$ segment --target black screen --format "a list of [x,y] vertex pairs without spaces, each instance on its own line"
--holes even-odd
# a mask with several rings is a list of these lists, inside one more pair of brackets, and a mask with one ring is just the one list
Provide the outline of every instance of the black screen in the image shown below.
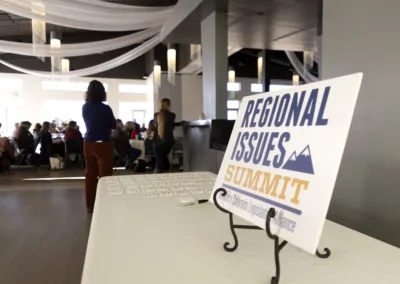
[[210,148],[212,149],[225,151],[228,145],[231,134],[232,131],[234,126],[235,120],[216,119],[211,121],[210,138]]

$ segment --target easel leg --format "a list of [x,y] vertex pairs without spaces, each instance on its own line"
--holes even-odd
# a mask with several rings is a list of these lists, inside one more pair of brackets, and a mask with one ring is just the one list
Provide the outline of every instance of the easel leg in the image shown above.
[[328,248],[324,248],[324,253],[320,253],[317,249],[316,254],[319,258],[325,259],[330,257],[331,253],[330,249]]
[[233,223],[233,214],[231,213],[229,213],[230,227],[230,229],[234,239],[234,243],[232,247],[228,247],[230,246],[230,242],[225,242],[223,246],[226,251],[231,252],[235,251],[238,247],[238,240]]
[[233,221],[233,214],[219,205],[217,197],[221,192],[221,196],[226,196],[227,192],[224,188],[220,188],[215,191],[213,195],[213,199],[214,203],[219,210],[225,213],[229,214],[229,219],[230,229],[233,236],[234,242],[232,247],[230,247],[230,242],[225,242],[223,246],[224,250],[230,252],[234,252],[238,247],[238,238],[235,229],[247,229],[258,230],[262,230],[261,228],[256,226],[242,225],[235,225]]
[[280,275],[280,259],[279,254],[282,249],[286,246],[287,242],[288,241],[282,241],[279,245],[279,238],[275,238],[277,239],[274,239],[274,251],[275,261],[276,273],[274,277],[272,277],[271,282],[271,284],[277,284],[279,283]]

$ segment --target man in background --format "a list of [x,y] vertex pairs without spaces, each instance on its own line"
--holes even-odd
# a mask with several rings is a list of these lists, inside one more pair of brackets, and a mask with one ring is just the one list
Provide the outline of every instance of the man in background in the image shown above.
[[19,132],[17,140],[18,147],[22,150],[24,150],[25,154],[32,154],[35,152],[34,145],[34,139],[32,133],[28,130],[31,128],[32,124],[28,121],[22,121],[20,125]]
[[124,126],[122,121],[120,119],[116,119],[117,128],[113,130],[111,136],[114,140],[115,148],[119,156],[126,157],[127,161],[125,167],[128,169],[132,169],[134,161],[138,159],[139,158],[141,154],[141,150],[134,148],[132,148],[129,142],[129,137],[127,133],[123,130]]

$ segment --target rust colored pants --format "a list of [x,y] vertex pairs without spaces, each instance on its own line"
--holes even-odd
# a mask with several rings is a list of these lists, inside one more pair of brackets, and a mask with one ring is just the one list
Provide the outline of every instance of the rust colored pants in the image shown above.
[[106,176],[111,176],[113,172],[114,157],[113,152],[113,142],[103,142],[99,143],[93,142],[84,142],[84,151],[86,166],[86,177],[85,181],[86,199],[86,205],[88,210],[93,210],[96,196],[98,178]]

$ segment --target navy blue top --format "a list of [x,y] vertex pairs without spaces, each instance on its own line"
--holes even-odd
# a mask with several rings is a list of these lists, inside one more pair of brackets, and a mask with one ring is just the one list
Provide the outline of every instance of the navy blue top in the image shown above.
[[111,134],[111,130],[116,128],[116,121],[111,108],[107,105],[101,102],[86,102],[82,108],[82,114],[86,127],[87,131],[85,135],[85,142],[107,141],[111,141],[110,134]]

